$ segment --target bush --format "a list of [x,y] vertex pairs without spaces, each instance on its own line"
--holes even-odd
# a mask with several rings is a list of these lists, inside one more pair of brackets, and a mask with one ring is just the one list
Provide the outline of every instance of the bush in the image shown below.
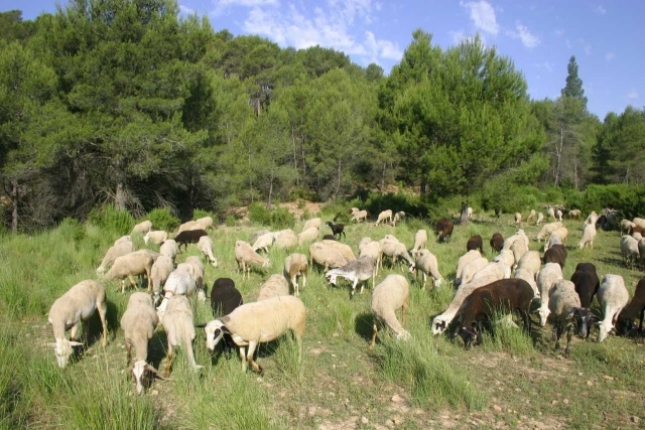
[[252,222],[276,229],[282,229],[292,227],[295,223],[295,217],[285,208],[278,207],[273,210],[269,210],[261,204],[255,203],[249,206],[249,218]]
[[234,215],[227,215],[225,219],[225,225],[229,227],[234,227],[236,224],[236,219]]
[[598,212],[603,208],[607,207],[619,210],[626,218],[632,218],[641,214],[645,213],[645,186],[632,186],[625,184],[611,184],[609,185],[591,185],[583,192],[571,192],[566,194],[566,205],[570,208],[578,208],[588,213],[594,210]]
[[130,233],[135,224],[135,218],[127,211],[123,210],[119,210],[112,205],[105,205],[105,206],[94,208],[88,216],[88,222],[101,228],[111,230],[120,235],[124,235]]
[[156,208],[151,211],[147,214],[147,219],[152,222],[153,229],[157,230],[174,231],[180,224],[180,220],[176,217],[171,214],[169,208]]
[[205,210],[199,209],[195,209],[193,212],[193,219],[198,219],[206,217],[211,217],[215,222],[218,218],[217,215],[211,212]]
[[67,217],[63,220],[59,226],[59,229],[63,237],[70,239],[77,243],[81,241],[85,238],[85,231],[83,226],[75,219]]

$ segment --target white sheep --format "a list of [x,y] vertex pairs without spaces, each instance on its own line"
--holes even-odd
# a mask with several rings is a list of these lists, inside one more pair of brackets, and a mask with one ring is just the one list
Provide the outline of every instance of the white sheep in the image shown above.
[[[384,322],[396,335],[397,339],[406,339],[410,337],[409,333],[404,328],[406,319],[406,315],[409,304],[409,295],[410,295],[408,282],[404,276],[391,274],[375,287],[373,292],[371,304],[371,309],[374,319],[370,349],[374,347],[378,330],[378,322]],[[401,308],[401,323],[396,317],[396,311]]]
[[314,219],[307,220],[304,225],[302,229],[302,233],[310,228],[315,228],[319,230],[320,230],[322,226],[322,222],[321,218],[312,218]]
[[325,239],[320,242],[325,245],[337,249],[343,256],[348,262],[350,261],[357,260],[350,246],[346,244],[339,242],[335,240],[327,240]]
[[154,292],[155,301],[159,299],[161,294],[161,287],[166,281],[168,277],[173,271],[173,266],[172,261],[169,257],[165,256],[161,256],[152,264],[149,286],[148,292],[151,286],[153,294]]
[[641,238],[638,242],[638,248],[639,252],[640,260],[642,266],[645,259],[645,238]]
[[404,219],[406,214],[405,213],[404,211],[399,211],[395,213],[393,218],[392,221],[392,226],[396,227],[396,224]]
[[421,249],[417,254],[415,263],[409,269],[411,273],[415,273],[415,278],[418,277],[418,273],[421,272],[423,279],[422,289],[424,289],[428,274],[432,277],[435,287],[440,287],[443,281],[443,278],[439,272],[437,258],[428,249]]
[[193,273],[193,268],[190,264],[184,263],[180,263],[177,267],[168,277],[164,285],[164,297],[157,310],[160,319],[162,319],[167,309],[169,303],[169,299],[176,295],[191,296],[196,289],[196,282]]
[[456,279],[462,279],[462,274],[463,268],[469,263],[474,260],[483,257],[479,250],[470,250],[459,258],[458,260],[456,272]]
[[[127,307],[120,321],[120,326],[124,332],[127,357],[127,365],[135,380],[137,393],[142,394],[145,388],[147,379],[147,371],[157,375],[156,369],[148,364],[147,360],[148,354],[148,342],[152,337],[159,320],[154,308],[153,300],[149,294],[141,292],[135,292],[130,296]],[[134,363],[132,363],[132,347],[134,347]]]
[[516,211],[514,218],[514,223],[516,226],[520,226],[521,225],[522,215],[521,213],[517,212]]
[[537,226],[541,225],[544,220],[544,216],[543,213],[539,212],[537,218],[536,222],[536,226]]
[[375,260],[369,256],[363,256],[358,259],[351,261],[339,268],[333,269],[325,273],[325,277],[329,283],[336,285],[336,281],[339,276],[346,279],[353,283],[350,295],[350,299],[354,296],[358,282],[362,283],[360,292],[363,293],[365,284],[370,278],[374,279],[375,265]]
[[201,236],[198,242],[197,247],[199,251],[203,254],[204,258],[208,260],[213,267],[218,267],[218,262],[213,253],[213,244],[212,239],[208,236]]
[[[59,367],[65,368],[73,351],[72,347],[84,345],[77,341],[81,322],[85,332],[84,342],[88,342],[89,324],[88,320],[97,309],[102,324],[103,332],[101,343],[104,347],[107,343],[107,330],[106,315],[107,309],[105,288],[99,283],[93,280],[85,280],[75,285],[53,303],[48,316],[48,321],[52,326],[55,342],[48,346],[53,347]],[[67,329],[71,329],[69,341],[66,336]]]
[[547,210],[547,216],[554,219],[554,220],[556,219],[555,212],[553,207],[549,207]]
[[536,211],[533,209],[532,208],[529,214],[526,219],[526,222],[529,223],[536,218]]
[[375,268],[374,277],[378,276],[378,268],[381,263],[382,265],[382,251],[380,243],[375,241],[372,242],[370,238],[364,237],[359,244],[359,258],[363,256],[367,255],[373,258],[375,262]]
[[637,225],[633,222],[627,219],[624,219],[620,221],[621,234],[626,233],[630,232],[628,231]]
[[643,238],[642,234],[638,232],[633,232],[631,236],[635,239],[639,241]]
[[633,217],[632,223],[641,228],[645,229],[645,220],[644,218],[636,217],[634,219]]
[[597,292],[597,298],[603,313],[603,319],[598,325],[599,327],[598,342],[602,342],[614,328],[614,324],[620,313],[627,304],[629,300],[629,294],[625,286],[623,278],[618,275],[608,274],[603,278],[600,286]]
[[115,241],[113,245],[117,245],[126,242],[132,243],[132,237],[129,235],[126,235],[122,236],[116,240]]
[[412,256],[416,256],[416,253],[425,246],[428,240],[428,236],[426,230],[424,229],[419,229],[415,234],[414,244],[410,253]]
[[468,207],[467,210],[467,218],[470,219],[473,217],[474,213],[474,211],[472,207]]
[[555,327],[556,349],[560,349],[559,340],[565,328],[567,332],[567,345],[565,351],[565,355],[569,355],[570,351],[570,344],[573,333],[574,317],[574,311],[581,306],[580,298],[575,289],[574,283],[567,280],[558,280],[551,290],[549,298],[549,308],[551,317]]
[[[516,261],[513,252],[509,249],[502,249],[498,255],[493,258],[492,262],[501,262],[505,263],[508,267],[513,267]],[[523,246],[523,242],[519,241],[522,244]],[[514,243],[512,246],[516,245]]]
[[556,234],[552,234],[549,238],[549,240],[545,242],[544,248],[544,252],[548,251],[547,250],[555,245],[564,245],[563,242],[562,238],[558,235]]
[[270,232],[264,234],[257,238],[252,247],[255,252],[262,250],[267,254],[269,249],[275,241],[276,237],[275,233]]
[[587,224],[596,224],[597,220],[599,216],[598,215],[595,211],[592,211],[586,219],[584,223]]
[[510,251],[512,252],[514,259],[514,263],[518,263],[524,255],[528,252],[528,248],[524,242],[525,241],[517,240],[519,241],[515,241],[511,247]]
[[366,210],[361,210],[353,213],[352,221],[357,221],[355,222],[360,223],[362,221],[367,221],[367,217],[369,216],[369,212]]
[[568,230],[566,227],[562,226],[552,232],[549,238],[549,240],[554,237],[558,237],[560,240],[560,244],[564,244],[565,243],[568,236]]
[[555,214],[556,215],[556,219],[561,222],[562,220],[563,212],[559,209],[558,209]]
[[511,272],[511,267],[506,262],[502,261],[497,261],[493,260],[473,275],[472,281],[493,276],[498,280],[510,278]]
[[489,262],[486,258],[480,257],[473,260],[464,266],[461,272],[461,276],[455,279],[455,285],[459,285],[467,283],[471,281],[475,273],[484,268]]
[[304,254],[298,253],[290,254],[285,260],[284,267],[284,274],[290,281],[294,290],[294,295],[299,297],[299,286],[297,278],[302,277],[302,288],[304,289],[306,285],[308,269],[308,263],[307,258]]
[[130,240],[131,241],[123,241],[116,244],[109,248],[102,261],[100,265],[96,270],[97,275],[103,274],[108,266],[112,264],[118,257],[123,256],[135,251],[134,243]]
[[529,269],[523,268],[518,267],[515,272],[513,276],[515,278],[522,279],[530,285],[534,292],[534,297],[539,297],[540,295],[538,287],[534,275]]
[[346,265],[347,261],[340,252],[339,250],[328,246],[320,242],[316,242],[309,246],[309,251],[311,262],[323,266],[325,272],[331,268],[338,268]]
[[213,217],[207,216],[195,220],[195,224],[197,228],[193,228],[196,229],[201,229],[206,231],[206,230],[214,228],[213,227],[214,222],[212,218]]
[[133,231],[132,229],[131,235],[138,234],[144,234],[151,230],[152,228],[152,222],[148,220],[146,220],[134,226]]
[[279,296],[285,295],[289,295],[289,286],[287,281],[283,275],[273,274],[269,278],[266,282],[263,283],[260,289],[257,301],[260,301]]
[[251,264],[258,265],[266,269],[270,264],[270,260],[261,256],[254,251],[250,245],[246,242],[238,240],[235,245],[235,256],[239,270],[242,272],[243,280],[246,273],[250,279]]
[[318,238],[319,234],[319,229],[315,227],[311,227],[302,231],[298,236],[298,245],[302,245],[311,242],[315,241]]
[[147,232],[143,238],[145,243],[147,244],[151,242],[155,244],[160,244],[167,240],[168,238],[168,234],[166,231],[160,230],[152,231],[152,230]]
[[189,264],[192,269],[191,273],[195,282],[195,286],[197,290],[198,296],[198,300],[202,303],[204,303],[206,299],[205,288],[204,286],[205,284],[204,278],[205,270],[204,266],[200,258],[196,256],[190,256],[186,258],[185,264]]
[[383,239],[378,243],[380,243],[383,256],[387,256],[391,258],[393,266],[399,259],[407,261],[408,267],[414,266],[414,262],[410,256],[404,244],[400,242],[396,242],[392,240]]
[[547,263],[538,273],[537,278],[537,282],[540,294],[541,301],[541,305],[538,311],[541,326],[543,327],[546,325],[547,319],[550,313],[549,304],[549,297],[550,291],[557,281],[563,279],[562,271],[560,265],[556,263]]
[[125,290],[125,278],[128,278],[132,287],[136,290],[136,285],[133,276],[141,275],[145,274],[148,283],[150,283],[150,276],[151,270],[154,260],[150,254],[144,250],[133,252],[117,258],[109,271],[105,275],[105,280],[110,281],[116,279],[121,279],[121,293],[123,294]]
[[289,249],[298,246],[298,237],[293,230],[287,229],[288,230],[283,230],[276,233],[276,239],[273,246],[277,249]]
[[504,240],[504,244],[502,249],[510,250],[513,244],[517,241],[523,241],[526,246],[528,250],[529,246],[529,240],[526,234],[523,229],[519,229],[515,234],[508,237]]
[[620,247],[623,258],[626,265],[633,264],[634,261],[640,259],[640,254],[638,246],[638,241],[631,236],[627,235],[622,235],[620,243]]
[[579,248],[582,249],[588,245],[593,250],[593,243],[597,232],[596,229],[595,224],[588,224],[584,226],[583,233],[582,237],[579,243]]
[[556,230],[564,226],[561,222],[553,222],[544,225],[536,237],[536,240],[540,242]]
[[186,350],[187,358],[190,366],[196,371],[204,367],[196,364],[193,348],[193,343],[195,336],[195,328],[192,308],[187,298],[182,295],[174,295],[169,299],[167,307],[162,319],[162,325],[166,334],[168,347],[163,374],[168,375],[175,357],[174,349],[183,346]]
[[381,212],[378,217],[375,223],[375,226],[378,226],[381,222],[385,222],[387,221],[391,223],[392,221],[393,214],[392,210],[387,209]]
[[160,247],[159,254],[170,258],[174,262],[176,256],[178,252],[177,244],[174,239],[169,239],[164,241]]
[[177,234],[182,233],[180,232],[186,231],[195,230],[200,228],[200,224],[193,220],[190,220],[180,225],[178,229]]
[[517,270],[522,269],[527,270],[535,278],[541,267],[541,259],[539,253],[536,251],[527,251],[518,262],[517,266]]
[[[302,349],[302,336],[304,332],[306,319],[306,308],[300,299],[293,296],[287,295],[241,305],[228,315],[209,322],[205,326],[207,348],[211,353],[225,334],[229,334],[234,342],[240,349],[240,356],[242,360],[242,369],[244,373],[249,362],[254,371],[263,374],[263,370],[254,360],[253,356],[258,344],[272,341],[278,338],[290,330],[294,333],[299,352],[298,362],[301,363]],[[245,346],[248,348],[245,354]]]

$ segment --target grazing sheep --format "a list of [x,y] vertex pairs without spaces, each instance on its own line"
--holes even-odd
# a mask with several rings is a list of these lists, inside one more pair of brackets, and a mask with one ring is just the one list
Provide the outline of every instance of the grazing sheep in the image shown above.
[[504,245],[504,239],[501,233],[497,232],[495,233],[494,233],[489,242],[492,249],[499,253],[502,249]]
[[213,221],[212,217],[208,216],[207,217],[203,217],[196,220],[195,221],[195,225],[198,227],[194,230],[200,230],[198,229],[205,230],[212,229],[214,221]]
[[259,265],[263,268],[267,268],[270,264],[270,260],[261,256],[254,251],[250,245],[246,242],[238,240],[235,245],[235,257],[238,264],[238,269],[242,272],[243,278],[246,274],[250,280],[251,265]]
[[185,251],[188,244],[196,244],[202,236],[207,236],[207,232],[201,228],[196,230],[186,230],[179,233],[174,239],[178,246],[178,248],[180,251],[183,244]]
[[579,243],[579,248],[582,249],[588,245],[593,250],[593,244],[596,234],[596,228],[594,224],[588,224],[584,226],[583,233],[582,237]]
[[536,218],[536,211],[533,209],[532,208],[529,214],[526,219],[526,222],[529,223]]
[[472,280],[477,280],[482,278],[486,278],[490,276],[494,276],[498,279],[510,278],[511,272],[511,268],[506,262],[502,261],[497,261],[493,260],[481,269],[474,274]]
[[133,231],[132,229],[131,235],[140,234],[145,234],[151,230],[152,228],[152,222],[147,220],[146,220],[134,226]]
[[212,247],[213,249],[213,243],[209,236],[201,236],[197,244],[197,249],[203,254],[204,258],[208,260],[213,267],[218,267],[218,260],[214,257]]
[[322,240],[321,244],[322,243],[327,246],[337,249],[343,256],[348,262],[356,259],[356,258],[350,246],[339,242],[334,240]]
[[522,268],[518,268],[513,275],[513,278],[522,279],[528,283],[532,288],[534,293],[534,297],[540,297],[539,289],[535,280],[534,276],[528,269]]
[[468,207],[467,210],[467,218],[470,219],[473,217],[474,213],[474,211],[472,207]]
[[284,268],[284,274],[290,281],[294,291],[294,296],[299,296],[299,286],[297,278],[302,277],[302,288],[305,288],[307,279],[308,265],[307,257],[304,254],[296,253],[290,255],[285,259]]
[[148,231],[143,238],[145,243],[151,242],[155,244],[160,244],[164,242],[164,241],[168,239],[168,233],[165,231],[161,230],[157,230],[155,231]]
[[476,345],[481,343],[481,326],[483,322],[491,321],[497,312],[517,312],[523,320],[525,333],[530,333],[531,323],[529,316],[529,309],[534,296],[533,290],[527,282],[521,279],[515,278],[511,279],[502,279],[476,289],[466,298],[451,325],[459,327],[458,334],[463,339],[466,350],[470,347],[474,339]]
[[318,238],[319,234],[319,229],[315,227],[311,227],[301,232],[298,236],[298,245],[302,245],[316,240]]
[[272,274],[266,282],[263,283],[260,289],[257,301],[265,300],[271,298],[284,295],[289,295],[289,285],[287,281],[283,275],[277,274]]
[[415,274],[415,278],[418,277],[418,273],[421,272],[423,276],[423,280],[422,289],[424,289],[428,274],[432,277],[435,287],[440,287],[443,279],[438,269],[438,265],[437,258],[429,250],[423,249],[417,253],[415,264],[409,267],[410,272]]
[[622,310],[627,304],[629,300],[629,294],[625,286],[623,278],[618,275],[608,274],[603,278],[597,293],[598,300],[603,311],[603,319],[598,325],[599,327],[598,342],[602,342],[610,333],[614,328],[614,324]]
[[110,281],[116,279],[121,279],[121,293],[123,294],[125,290],[125,278],[128,278],[132,287],[136,290],[136,285],[133,276],[141,275],[145,274],[148,283],[150,283],[150,276],[151,270],[154,260],[150,254],[144,250],[133,252],[117,258],[109,271],[105,275],[105,280]]
[[302,233],[311,228],[315,228],[318,230],[320,230],[322,226],[322,222],[321,218],[312,218],[314,219],[307,220],[304,225],[302,229]]
[[526,270],[531,273],[534,278],[539,271],[541,267],[541,259],[539,253],[536,251],[528,251],[522,256],[518,262],[517,266],[517,270],[522,269]]
[[556,342],[555,347],[556,351],[560,349],[560,338],[566,329],[567,335],[567,344],[564,352],[567,357],[570,352],[570,345],[573,332],[573,320],[576,310],[579,310],[581,305],[579,297],[575,290],[575,286],[571,281],[563,280],[558,280],[550,291],[549,302],[549,307],[550,313],[554,326],[554,335]]
[[173,239],[169,239],[164,241],[160,247],[159,251],[160,255],[165,256],[169,258],[174,262],[176,255],[178,251],[177,243]]
[[[213,284],[211,291],[211,307],[213,316],[216,318],[230,314],[234,310],[238,307],[243,304],[243,299],[241,293],[235,288],[235,284],[233,280],[229,278],[217,278]],[[223,342],[224,352],[227,358],[230,358],[231,352],[233,348],[233,342],[229,335],[225,335],[222,342]]]
[[638,241],[640,241],[643,237],[641,233],[640,233],[637,232],[632,234],[632,237]]
[[154,295],[155,304],[160,299],[161,291],[161,287],[166,281],[168,277],[173,270],[172,260],[166,256],[161,256],[152,264],[148,291],[150,291],[150,286]]
[[575,210],[570,210],[568,214],[570,220],[571,219],[580,219],[582,215],[582,211],[578,209],[573,209]]
[[347,264],[347,260],[343,256],[339,250],[326,245],[320,242],[314,242],[309,248],[310,257],[312,264],[315,263],[323,267],[325,272],[332,268],[337,268],[345,266]]
[[632,333],[635,328],[634,323],[634,318],[639,318],[639,324],[638,333],[642,335],[643,326],[643,322],[645,315],[645,277],[638,282],[633,297],[627,306],[620,312],[617,323],[617,331],[619,335],[628,335]]
[[563,269],[566,262],[567,252],[566,248],[563,245],[557,244],[547,250],[544,255],[544,263],[558,263]]
[[351,292],[350,293],[350,300],[354,296],[356,288],[359,283],[362,283],[360,293],[362,294],[365,285],[370,278],[374,279],[375,265],[375,260],[369,256],[363,256],[356,260],[352,261],[341,267],[333,269],[325,273],[325,277],[328,282],[335,286],[337,277],[341,277],[346,279],[353,283]]
[[272,246],[276,239],[276,234],[269,232],[258,237],[255,241],[252,246],[253,252],[257,252],[262,249],[265,253],[268,253],[269,248]]
[[[52,326],[55,342],[48,345],[54,348],[54,350],[59,367],[65,368],[73,351],[72,347],[84,345],[77,341],[81,322],[85,332],[84,342],[88,342],[89,326],[88,320],[97,309],[101,320],[103,331],[101,346],[107,346],[107,332],[106,315],[107,309],[105,288],[98,282],[91,280],[85,280],[75,285],[54,302],[49,312],[48,321]],[[70,328],[70,340],[67,339],[66,332]]]
[[[375,287],[372,296],[371,309],[374,319],[370,349],[374,348],[378,329],[378,322],[383,322],[395,333],[398,339],[407,339],[411,335],[404,329],[407,310],[409,305],[409,286],[406,278],[400,275],[391,274]],[[401,323],[396,317],[396,311],[401,308]]]
[[392,265],[394,265],[397,260],[405,260],[410,268],[414,263],[406,248],[404,244],[400,242],[391,240],[384,239],[379,242],[380,243],[383,256],[389,256],[392,260]]
[[385,222],[387,221],[391,223],[392,221],[393,214],[392,210],[387,209],[389,210],[382,211],[379,215],[375,223],[375,226],[378,226],[381,222]]
[[393,227],[396,227],[396,224],[399,222],[403,221],[406,215],[404,211],[399,211],[394,214],[394,216],[392,222]]
[[554,243],[550,241],[553,237],[557,238],[560,240],[559,244],[563,244],[565,243],[568,236],[568,229],[564,226],[559,228],[552,232],[549,238],[549,247]]
[[[258,238],[266,234],[271,233],[269,230],[264,229],[262,230],[256,231],[251,234],[247,242],[251,244],[255,243]],[[280,232],[279,232],[275,234],[277,235],[275,236],[279,235]],[[293,232],[292,230],[288,230],[288,232],[289,231]],[[281,232],[287,231],[287,230],[283,230],[283,231]]]
[[540,242],[552,233],[563,226],[561,222],[553,222],[551,223],[545,224],[537,235],[536,238],[537,241]]
[[107,267],[113,263],[118,257],[123,256],[135,251],[134,245],[131,240],[129,241],[123,241],[110,247],[104,257],[100,265],[96,270],[96,273],[100,275],[104,273]]
[[561,222],[562,221],[563,213],[560,209],[558,209],[555,214],[556,215],[556,219]]
[[196,288],[196,281],[193,275],[193,268],[190,264],[182,263],[177,266],[177,267],[168,277],[164,286],[164,297],[157,310],[158,315],[161,320],[167,309],[169,303],[169,299],[176,295],[191,296]]
[[543,213],[539,212],[537,218],[536,222],[536,226],[537,226],[541,225],[544,220],[544,216]]
[[547,210],[547,216],[555,220],[556,218],[555,212],[553,207],[549,207]]
[[514,223],[516,226],[520,226],[521,224],[522,217],[521,213],[517,212],[516,211],[514,218]]
[[636,217],[634,219],[633,217],[632,223],[641,228],[641,229],[645,229],[645,220],[644,218]]
[[175,356],[174,349],[183,345],[186,350],[187,357],[189,364],[194,371],[198,371],[204,367],[196,364],[193,348],[193,343],[195,336],[195,328],[192,308],[186,296],[180,295],[173,295],[168,301],[167,309],[162,318],[162,324],[167,337],[168,347],[163,374],[169,375]]
[[197,221],[191,220],[180,225],[178,229],[177,234],[179,234],[185,231],[200,229],[199,224]]
[[355,222],[360,223],[362,221],[367,221],[367,217],[369,216],[369,212],[366,210],[361,210],[353,213],[352,221],[357,221]]
[[547,319],[550,313],[549,304],[550,291],[557,281],[563,279],[562,269],[560,265],[556,263],[546,263],[544,267],[538,272],[537,278],[537,282],[540,293],[541,305],[538,311],[540,319],[540,326],[543,327],[546,325]]
[[415,238],[413,247],[410,253],[413,256],[421,249],[425,246],[428,240],[427,232],[423,229],[419,229],[415,234]]
[[504,240],[504,244],[502,249],[510,250],[513,244],[517,241],[523,241],[526,246],[528,250],[529,246],[529,240],[526,234],[523,229],[518,229],[518,231],[513,235],[509,237]]
[[595,211],[592,211],[586,219],[585,222],[585,224],[596,224],[597,220],[599,216],[598,215]]
[[463,268],[469,263],[474,260],[482,257],[481,253],[475,250],[471,250],[465,254],[460,257],[457,264],[456,275],[456,279],[461,279],[462,275]]
[[471,281],[475,273],[476,273],[490,263],[486,258],[482,257],[473,260],[466,264],[463,268],[461,272],[461,276],[459,278],[455,278],[455,286],[467,283]]
[[[150,372],[156,375],[157,373],[156,369],[148,364],[147,360],[148,356],[148,342],[152,337],[159,320],[155,310],[152,298],[149,294],[141,292],[135,292],[130,296],[127,307],[120,321],[121,328],[124,332],[127,357],[127,365],[135,381],[137,393],[142,394],[147,386]],[[134,358],[134,362],[132,365],[132,349],[133,345],[135,350]]]
[[628,234],[634,237],[637,234],[641,234],[645,233],[645,229],[642,228],[636,225],[632,227],[631,226],[627,233]]
[[634,237],[627,235],[621,236],[620,246],[621,252],[626,266],[630,266],[634,264],[634,262],[640,259],[640,254],[638,246],[638,242]]
[[374,277],[378,276],[378,268],[382,263],[382,251],[381,246],[379,242],[373,241],[369,238],[363,238],[359,244],[359,258],[365,255],[367,255],[373,258],[375,262],[375,270]]
[[514,262],[519,263],[520,259],[528,252],[528,248],[525,243],[524,241],[518,240],[519,241],[515,241],[511,247],[510,251],[511,251],[514,257]]
[[339,241],[342,235],[346,238],[346,233],[345,235],[344,229],[345,225],[342,223],[332,223],[331,221],[327,221],[325,225],[328,225],[332,231],[334,237],[338,236]]
[[186,258],[185,264],[189,264],[191,266],[192,270],[191,274],[195,282],[195,286],[197,290],[198,295],[198,299],[201,303],[205,302],[206,297],[204,276],[205,272],[204,266],[200,258],[196,256],[190,256]]
[[288,229],[287,230],[283,230],[276,233],[276,239],[273,246],[277,249],[290,249],[298,246],[298,236],[292,230]]
[[507,266],[512,267],[513,267],[515,263],[515,259],[514,255],[512,251],[507,249],[502,249],[502,250],[498,255],[494,257],[492,261],[495,262],[504,262]]
[[557,235],[552,235],[543,247],[545,252],[551,247],[555,245],[563,245],[562,239]]
[[439,243],[446,241],[450,241],[451,236],[454,228],[454,222],[446,218],[441,218],[437,223],[434,231],[436,236]]
[[467,246],[466,244],[467,251],[474,250],[478,250],[483,253],[483,240],[481,236],[479,235],[473,235],[467,242]]
[[589,311],[595,294],[596,294],[600,284],[599,279],[597,275],[595,266],[590,263],[580,263],[576,266],[576,270],[572,275],[571,280],[574,284],[576,292],[580,298],[581,308],[575,313],[578,320],[579,330],[579,336],[583,338],[587,338],[590,332],[589,328],[592,320],[595,316]]
[[123,243],[132,243],[132,237],[129,235],[124,235],[126,236],[122,236],[116,240],[115,241],[113,245],[115,246],[120,244]]
[[[240,349],[243,373],[247,368],[247,363],[251,364],[252,369],[263,376],[263,369],[253,360],[254,353],[259,343],[269,342],[278,338],[290,330],[294,333],[299,351],[299,363],[301,362],[302,350],[302,337],[305,328],[306,314],[306,308],[300,299],[293,296],[280,296],[265,300],[246,304],[237,308],[229,314],[205,324],[206,340],[207,349],[212,353],[217,344],[225,334],[229,334],[235,343]],[[245,354],[245,347],[249,348]]]

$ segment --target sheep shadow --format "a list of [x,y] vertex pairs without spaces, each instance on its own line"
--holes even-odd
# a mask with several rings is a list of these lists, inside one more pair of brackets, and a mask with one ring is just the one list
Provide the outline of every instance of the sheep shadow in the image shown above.
[[155,369],[159,369],[161,362],[165,359],[167,351],[167,334],[163,331],[156,331],[153,336],[149,343],[148,356],[148,361]]
[[369,312],[364,312],[356,316],[355,321],[355,325],[354,329],[356,334],[367,341],[371,341],[372,331],[374,320],[373,315]]
[[[107,309],[106,314],[106,324],[108,332],[109,341],[114,341],[116,338],[116,334],[120,326],[119,320],[118,309],[116,304],[108,301],[106,304]],[[88,348],[102,339],[103,333],[102,324],[98,312],[94,312],[94,314],[87,320],[82,323],[85,324],[89,324],[87,343]]]

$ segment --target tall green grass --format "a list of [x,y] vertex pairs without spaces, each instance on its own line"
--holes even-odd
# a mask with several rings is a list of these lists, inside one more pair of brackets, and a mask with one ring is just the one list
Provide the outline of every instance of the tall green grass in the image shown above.
[[493,333],[484,330],[483,339],[484,349],[489,352],[506,352],[515,355],[527,355],[535,352],[532,339],[523,329],[523,323],[520,318],[516,318],[515,322],[517,327],[512,325],[513,315],[503,310],[495,310],[492,323]]

